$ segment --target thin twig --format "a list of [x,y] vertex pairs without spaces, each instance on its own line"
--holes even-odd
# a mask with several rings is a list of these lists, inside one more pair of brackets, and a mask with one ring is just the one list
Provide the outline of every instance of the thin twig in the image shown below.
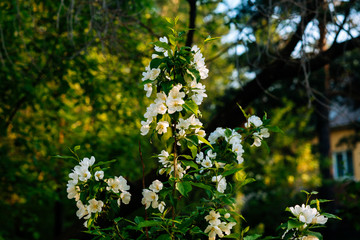
[[[143,160],[141,148],[141,143],[139,139],[139,154],[142,166],[142,181],[143,189],[145,189],[145,165]],[[147,239],[149,239],[148,229],[149,228],[145,227],[146,235]],[[146,207],[145,209],[145,220],[148,220]]]

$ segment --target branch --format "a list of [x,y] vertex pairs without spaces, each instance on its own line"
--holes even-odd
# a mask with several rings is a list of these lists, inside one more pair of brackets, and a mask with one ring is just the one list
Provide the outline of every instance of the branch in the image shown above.
[[306,9],[305,15],[303,16],[302,16],[301,20],[298,25],[297,24],[296,30],[286,44],[279,52],[279,56],[282,58],[288,58],[291,54],[299,41],[301,40],[306,27],[309,23],[316,15],[316,7],[314,3],[310,3],[310,4]]
[[188,0],[189,6],[190,4],[189,21],[189,30],[187,34],[186,45],[186,46],[190,47],[192,46],[195,29],[196,15],[197,11],[196,4],[196,0]]
[[[277,81],[291,79],[302,74],[301,59],[294,59],[286,61],[281,59],[277,59],[263,68],[261,72],[257,75],[255,79],[250,82],[237,92],[236,96],[222,107],[209,123],[206,128],[206,132],[212,132],[217,127],[230,127],[232,128],[240,125],[244,119],[243,115],[237,106],[237,102],[244,108],[257,98],[266,90]],[[346,52],[360,47],[360,36],[340,43],[335,43],[327,50],[319,54],[315,57],[309,60],[309,67],[311,71],[315,71],[330,63],[335,59],[341,56]]]

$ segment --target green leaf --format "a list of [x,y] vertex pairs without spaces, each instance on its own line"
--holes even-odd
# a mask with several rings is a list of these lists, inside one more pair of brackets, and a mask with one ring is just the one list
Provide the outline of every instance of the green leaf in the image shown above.
[[287,229],[290,230],[290,229],[302,227],[302,226],[305,224],[296,220],[290,219],[287,223]]
[[192,100],[187,100],[183,106],[186,110],[191,112],[195,114],[196,116],[198,113],[198,105]]
[[235,169],[231,169],[226,171],[222,173],[222,176],[225,177],[233,174],[243,169],[241,168],[233,168]]
[[321,215],[325,216],[325,217],[334,219],[343,220],[341,218],[333,214],[327,213],[322,213]]
[[153,43],[152,44],[154,45],[162,48],[169,51],[169,53],[171,52],[171,48],[170,47],[167,43],[158,41]]
[[192,157],[195,158],[197,154],[197,147],[194,145],[189,141],[187,142],[187,146],[190,150],[192,154]]
[[208,190],[212,191],[210,190],[212,190],[211,186],[201,183],[190,182],[193,186]]
[[71,156],[67,156],[55,155],[57,156],[52,156],[56,158],[67,159],[75,159],[77,162],[77,159],[75,157]]
[[254,240],[258,239],[263,235],[257,234],[252,234],[254,235],[249,235],[245,237],[244,236],[244,240]]
[[182,160],[181,162],[186,166],[188,166],[192,167],[196,169],[198,169],[198,166],[195,162],[191,161]]
[[233,233],[229,235],[226,235],[222,238],[226,238],[239,239],[240,238],[240,234],[238,233]]
[[210,143],[204,138],[201,136],[197,136],[200,141],[204,143],[210,147],[214,150],[214,149]]
[[173,83],[169,81],[167,82],[162,82],[161,85],[162,90],[167,94],[169,94],[169,93],[172,88]]
[[195,80],[197,81],[197,83],[199,82],[201,78],[200,79],[200,75],[199,71],[194,68],[188,68],[188,69],[190,73],[191,74],[187,73],[192,77],[196,79]]
[[117,159],[112,159],[114,160],[105,161],[101,161],[94,165],[93,164],[93,168],[103,165],[112,163],[117,161]]
[[139,224],[139,223],[144,221],[144,218],[142,217],[137,216],[134,218],[134,222],[137,224]]
[[156,240],[171,240],[171,238],[169,234],[164,234],[160,235],[157,239],[156,237]]
[[150,63],[150,69],[156,68],[160,67],[158,66],[165,60],[162,58],[154,58]]
[[253,178],[246,178],[245,180],[241,182],[240,187],[244,186],[251,183],[257,181]]
[[179,182],[176,184],[176,188],[183,196],[188,197],[188,193],[192,190],[192,187],[190,183],[188,182]]
[[310,205],[317,204],[317,201],[320,203],[332,202],[333,200],[319,199],[315,199],[311,201]]
[[305,190],[301,190],[300,192],[302,192],[308,195],[311,194]]
[[145,85],[149,83],[152,83],[154,81],[150,80],[149,80],[142,81],[142,84]]
[[217,37],[211,38],[210,36],[208,37],[204,40],[204,44],[209,42],[212,41],[216,40],[221,38],[222,37]]
[[159,221],[153,220],[149,220],[147,221],[143,221],[138,224],[139,229],[140,228],[149,227],[156,226],[160,226],[161,224],[161,222]]
[[237,103],[238,106],[242,112],[246,119],[248,119],[250,116],[247,114],[246,113],[241,106]]
[[193,160],[194,158],[192,156],[186,155],[179,155],[179,157],[182,157],[189,160]]

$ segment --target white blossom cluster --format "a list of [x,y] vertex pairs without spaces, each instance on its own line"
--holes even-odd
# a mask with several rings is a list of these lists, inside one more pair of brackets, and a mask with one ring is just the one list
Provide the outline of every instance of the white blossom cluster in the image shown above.
[[[169,158],[170,156],[168,152],[164,150],[163,149],[159,155],[158,154],[159,161],[162,165],[162,167],[159,171],[159,174],[163,174],[167,171],[170,176],[173,171],[174,173],[174,161],[170,161]],[[188,167],[184,169],[179,162],[178,164],[177,162],[177,175],[179,178],[181,180],[186,173],[186,169],[187,171]]]
[[[179,83],[171,88],[168,95],[162,91],[159,91],[156,95],[155,101],[148,107],[144,116],[147,121],[141,121],[141,135],[147,135],[150,129],[150,125],[158,114],[163,115],[167,113],[172,114],[182,111],[186,96],[190,99],[190,98],[198,105],[200,105],[205,97],[207,97],[205,87],[205,85],[197,82],[195,77],[191,72],[187,71],[195,80],[187,81],[186,87]],[[158,68],[151,69],[150,64],[145,68],[145,72],[142,73],[143,76],[142,81],[150,80],[153,82],[145,83],[144,88],[147,97],[151,96],[153,88],[153,84],[155,84],[157,79],[160,75],[162,70]],[[193,59],[190,65],[193,65],[199,72],[201,79],[207,78],[208,74],[208,70],[205,65],[205,60],[198,47],[194,46],[191,50],[195,52]],[[163,120],[156,123],[155,129],[159,135],[166,133],[171,124]],[[161,47],[155,46],[155,51],[163,53],[165,57],[169,57],[168,50]],[[195,133],[203,137],[205,136],[205,132],[199,128],[195,128]],[[178,135],[185,137],[186,127],[185,129],[183,124]],[[167,37],[160,38],[160,42],[168,44],[168,40]],[[167,80],[171,81],[169,74],[164,70],[164,75]],[[201,122],[199,121],[188,124],[188,126],[192,125],[194,126],[198,125],[202,126],[202,124],[195,124]],[[154,54],[152,58],[158,58],[158,55]]]
[[241,164],[243,161],[244,160],[242,156],[244,152],[243,145],[242,147],[241,141],[242,143],[241,135],[237,132],[235,130],[231,130],[229,129],[231,132],[230,136],[225,135],[226,129],[218,127],[214,132],[213,132],[209,135],[208,139],[211,144],[215,144],[218,138],[223,137],[232,147],[232,153],[233,151],[236,155],[236,158],[238,162],[238,164]]
[[297,217],[299,220],[300,221],[307,225],[310,224],[324,224],[327,222],[328,218],[322,215],[318,212],[316,208],[312,208],[308,205],[305,206],[303,203],[302,206],[296,205],[295,207],[291,207],[289,208],[293,215]]
[[162,214],[164,210],[166,206],[166,205],[164,201],[158,202],[159,197],[157,193],[158,193],[162,190],[163,186],[163,184],[161,181],[157,180],[156,180],[152,182],[152,183],[149,187],[149,189],[143,189],[142,196],[143,194],[142,203],[144,206],[145,204],[145,209],[147,209],[151,206],[153,208],[158,208],[158,209]]
[[257,116],[254,115],[250,116],[245,124],[245,128],[249,128],[252,126],[256,126],[254,127],[259,128],[261,129],[257,132],[255,132],[253,133],[254,143],[251,145],[254,146],[259,147],[261,146],[261,142],[263,139],[264,138],[268,138],[270,135],[267,128],[262,127],[263,123],[261,119]]
[[196,155],[196,159],[195,160],[197,164],[201,165],[201,168],[200,173],[202,173],[205,169],[213,167],[213,162],[216,158],[216,156],[217,154],[210,149],[210,151],[209,149],[204,157],[204,152],[200,152]]
[[131,188],[127,183],[127,181],[122,176],[108,179],[104,179],[104,172],[101,170],[96,171],[92,176],[90,168],[95,164],[95,157],[92,156],[91,158],[85,158],[80,161],[79,165],[76,165],[72,171],[69,175],[70,180],[68,182],[67,187],[68,199],[75,199],[78,209],[76,214],[79,219],[83,218],[86,219],[83,226],[87,227],[87,223],[92,213],[101,213],[104,202],[100,200],[96,200],[95,198],[89,199],[86,205],[80,199],[80,186],[88,181],[94,180],[97,182],[104,181],[107,185],[106,190],[115,194],[118,197],[117,202],[120,207],[121,201],[125,204],[129,204],[131,198],[131,194],[127,191]]
[[199,47],[196,45],[194,45],[191,50],[195,52],[194,57],[194,61],[191,63],[195,65],[196,70],[198,70],[200,74],[200,78],[202,79],[206,79],[208,77],[208,73],[209,71],[206,67],[205,63],[205,59],[200,51]]
[[[222,222],[219,218],[221,217],[220,213],[217,212],[213,210],[209,211],[209,215],[205,216],[205,220],[208,221],[209,225],[207,227],[204,232],[208,233],[209,239],[210,240],[215,240],[217,235],[221,238],[225,236],[225,235],[229,235],[231,234],[231,230],[236,224],[236,222]],[[227,213],[223,216],[226,218],[229,218],[231,214]]]

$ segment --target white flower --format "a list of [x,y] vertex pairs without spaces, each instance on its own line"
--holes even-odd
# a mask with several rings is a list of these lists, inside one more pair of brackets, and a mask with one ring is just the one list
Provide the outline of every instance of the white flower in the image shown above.
[[205,229],[204,233],[209,233],[209,240],[214,240],[216,239],[216,235],[217,235],[221,238],[224,237],[224,236],[220,228],[216,225],[210,225]]
[[182,129],[187,130],[190,126],[190,122],[187,120],[182,119],[184,118],[180,118],[176,126],[177,129]]
[[258,132],[256,132],[253,134],[254,142],[252,145],[252,146],[256,146],[257,147],[261,146],[261,140],[263,140],[263,138],[268,138],[270,135],[267,128],[261,128],[260,133]]
[[154,192],[147,189],[143,189],[142,196],[143,194],[142,202],[143,206],[144,204],[146,209],[148,209],[151,205],[153,208],[157,208],[158,206],[158,195]]
[[144,115],[145,118],[149,119],[156,116],[157,114],[157,109],[156,104],[152,103],[148,108],[147,106],[147,109]]
[[119,177],[112,178],[107,180],[107,183],[108,185],[106,189],[108,191],[113,191],[115,193],[124,192],[129,190],[130,188],[130,187],[127,183],[126,179],[121,176]]
[[[197,128],[195,131],[195,132],[198,136],[205,137],[206,136],[206,132],[204,130]],[[201,140],[198,141],[201,142]]]
[[74,198],[76,202],[77,201],[80,199],[80,190],[79,186],[73,185],[68,185],[67,190],[68,196],[67,194],[68,199],[71,199]]
[[232,227],[236,225],[236,222],[230,222],[226,224],[226,222],[222,222],[219,226],[219,227],[226,235],[230,235],[231,233],[231,229],[234,228]]
[[164,167],[168,167],[168,166],[170,163],[170,161],[168,161],[169,153],[167,151],[163,150],[162,149],[161,154],[158,155],[159,161]]
[[149,73],[149,78],[150,80],[154,80],[158,77],[161,72],[162,71],[158,68],[154,69],[156,68],[152,69],[151,69]]
[[156,100],[155,98],[155,103],[157,104],[161,103],[165,103],[167,98],[166,94],[165,93],[161,91],[162,92],[160,92],[156,94],[157,96]]
[[193,115],[192,115],[186,120],[188,121],[190,125],[195,126],[201,126],[203,125],[201,121],[195,117],[194,113]]
[[196,160],[195,160],[197,164],[201,164],[201,162],[204,158],[204,153],[203,152],[199,152],[196,156]]
[[182,105],[185,103],[183,99],[185,97],[185,93],[180,91],[183,85],[179,84],[175,86],[170,90],[168,98],[166,100],[166,104],[168,107],[168,113],[171,114],[177,111],[182,111],[183,109]]
[[211,148],[207,153],[207,156],[212,159],[216,158],[216,154],[217,155],[214,151],[214,154]]
[[[168,55],[168,51],[161,47],[157,46],[154,47],[155,51],[159,52],[163,52],[165,57],[169,56]],[[159,40],[160,42],[164,42],[164,43],[168,44],[168,40],[166,36],[162,37],[160,37]]]
[[216,176],[212,177],[212,182],[216,182],[217,186],[217,191],[221,193],[225,193],[224,192],[226,189],[227,185],[226,178],[221,175]]
[[78,201],[77,201],[76,205],[78,208],[77,212],[76,213],[77,217],[80,219],[86,215],[89,214],[87,208],[87,207],[88,206],[84,205],[83,204],[80,200]]
[[[181,178],[179,179],[183,178],[183,177],[186,173],[186,169],[183,169],[181,165],[181,164],[178,163],[177,166],[177,177]],[[169,174],[171,174],[174,170],[174,166],[172,162],[171,165],[172,163],[170,170]]]
[[322,215],[316,215],[318,216],[314,217],[312,223],[317,224],[325,224],[327,222],[328,218]]
[[81,161],[80,162],[80,166],[87,167],[87,168],[91,166],[95,163],[95,157],[93,156],[89,159],[90,158],[85,158]]
[[158,122],[156,127],[156,131],[158,131],[158,134],[162,134],[167,132],[167,128],[169,127],[169,123],[166,121],[162,121]]
[[69,178],[73,179],[74,183],[75,181],[76,179],[76,181],[75,185],[77,183],[78,179],[78,174],[74,172],[72,172],[69,174]]
[[205,168],[211,168],[213,164],[209,157],[207,156],[206,155],[206,159],[201,162],[201,165]]
[[158,208],[161,213],[163,213],[165,209],[166,205],[164,201],[163,201],[159,203]]
[[[320,217],[320,215],[316,209],[317,208],[312,208],[308,205],[305,206],[303,203],[302,206],[297,205],[294,207],[290,207],[290,211],[292,212],[294,216],[298,217],[300,221],[305,223],[308,224],[312,223],[316,223],[317,220],[316,217]],[[325,219],[321,217],[319,222],[323,222],[324,220]],[[327,221],[326,219],[325,223]]]
[[205,88],[205,85],[198,83],[195,80],[190,83],[190,84],[192,92],[194,92],[194,96],[193,94],[191,97],[196,104],[199,105],[202,103],[204,97],[208,97],[207,96]]
[[159,40],[161,42],[163,42],[168,44],[168,40],[166,36],[162,37],[160,37]]
[[149,185],[149,189],[156,193],[157,193],[162,190],[163,186],[163,183],[162,182],[158,180],[154,180],[150,186]]
[[143,76],[142,81],[145,81],[149,79],[150,69],[150,64],[146,67],[145,68],[145,72],[142,73]]
[[196,66],[194,67],[199,71],[200,77],[201,79],[205,79],[209,76],[208,75],[209,70],[206,68],[205,64],[205,60],[202,55],[199,48],[195,45],[194,45],[191,50],[195,52],[194,57],[194,61],[190,63]]
[[185,103],[183,99],[179,98],[168,98],[166,102],[166,103],[168,107],[168,113],[171,114],[172,114],[178,111],[182,111],[183,109],[182,105]]
[[97,201],[96,199],[92,199],[88,201],[89,205],[87,207],[88,212],[91,213],[101,212],[102,208],[104,204],[101,200]]
[[152,92],[152,84],[150,83],[148,83],[144,85],[144,89],[146,92],[146,97],[150,97]]
[[296,207],[291,207],[289,208],[293,215],[297,217],[300,215],[303,209],[304,207],[305,209],[305,205],[303,203],[301,207],[298,205],[294,206]]
[[87,180],[91,178],[91,174],[88,169],[88,166],[84,165],[82,166],[77,165],[76,167],[75,165],[74,171],[78,176],[80,181],[86,182]]
[[165,104],[163,103],[157,103],[156,106],[156,112],[159,114],[165,114],[167,110],[167,108]]
[[213,210],[212,209],[209,213],[209,215],[205,216],[205,220],[209,222],[209,224],[214,225],[218,225],[222,222],[219,219],[221,215],[217,212]]
[[230,213],[226,213],[224,216],[226,219],[230,217],[231,216]]
[[219,127],[213,132],[212,132],[208,138],[208,139],[210,143],[211,144],[215,144],[217,139],[220,137],[224,137],[225,135],[225,129]]
[[244,152],[243,145],[242,147],[241,143],[237,143],[237,144],[232,145],[232,150],[235,154],[236,152],[238,164],[241,164],[242,163],[244,159],[243,159],[242,155]]
[[141,121],[141,123],[142,127],[140,128],[141,134],[141,135],[145,136],[143,135],[147,135],[147,133],[148,133],[150,129],[150,125],[151,121],[149,120],[145,121]]
[[304,236],[300,239],[303,240],[319,240],[317,237],[309,235],[305,236]]
[[104,172],[102,171],[96,171],[95,174],[95,180],[98,181],[102,179],[103,179],[104,175]]
[[251,123],[256,127],[260,127],[263,123],[261,119],[257,116],[253,115],[249,117],[247,122],[245,124],[245,128],[247,128],[251,127]]
[[129,192],[125,191],[120,194],[120,198],[124,204],[129,204],[129,203],[131,199],[131,194]]

